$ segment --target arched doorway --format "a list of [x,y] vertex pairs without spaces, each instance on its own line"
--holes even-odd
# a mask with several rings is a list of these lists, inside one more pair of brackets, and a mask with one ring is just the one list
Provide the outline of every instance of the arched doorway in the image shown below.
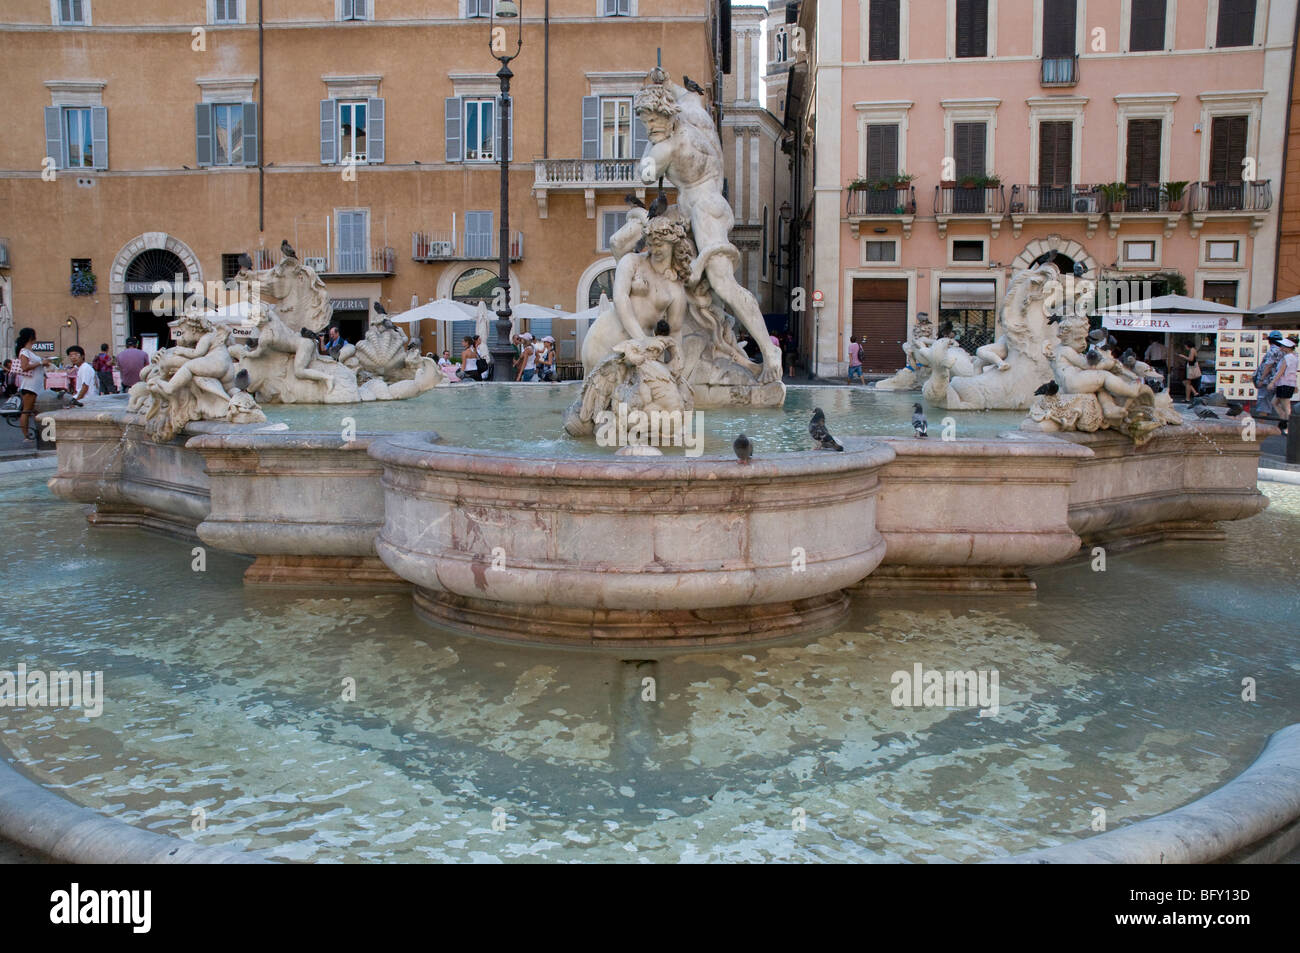
[[[110,272],[109,290],[112,298],[112,336],[116,350],[122,348],[127,337],[132,335],[133,320],[138,323],[140,333],[159,334],[159,346],[165,345],[167,316],[154,316],[151,305],[157,294],[152,287],[154,281],[174,282],[178,273],[184,281],[203,282],[202,270],[196,255],[185,243],[165,233],[154,232],[140,235],[124,245],[115,256]],[[169,256],[145,255],[154,251],[169,253]],[[126,274],[131,268],[131,278]],[[180,271],[175,270],[179,261]]]
[[169,307],[161,313],[156,313],[159,296],[153,289],[157,283],[163,282],[183,293],[185,284],[189,279],[189,273],[179,256],[165,249],[147,249],[135,257],[126,268],[125,281],[127,288],[128,313],[127,318],[128,336],[139,339],[147,352],[172,345],[168,323],[175,318],[172,300],[168,301]]

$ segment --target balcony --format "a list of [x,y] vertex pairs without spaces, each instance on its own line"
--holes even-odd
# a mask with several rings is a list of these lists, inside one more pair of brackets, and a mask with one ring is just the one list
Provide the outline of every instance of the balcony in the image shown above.
[[1167,191],[1158,183],[1106,184],[1098,187],[1101,203],[1107,215],[1109,238],[1115,238],[1121,226],[1126,222],[1161,227],[1165,238],[1171,237],[1183,212],[1184,200],[1170,201]]
[[323,278],[389,277],[396,271],[396,253],[393,248],[376,246],[368,249],[335,249],[332,255],[327,251],[316,249],[298,249],[299,261],[313,268]]
[[10,268],[10,257],[9,240],[6,238],[0,238],[0,269],[6,269]]
[[1194,182],[1189,185],[1189,208],[1191,215],[1190,233],[1195,237],[1207,221],[1245,221],[1253,237],[1262,226],[1272,205],[1271,180],[1255,180],[1246,182]]
[[934,210],[940,237],[945,237],[949,221],[988,221],[992,237],[997,238],[1006,209],[1005,187],[1000,184],[962,186],[955,182],[943,182],[935,189]]
[[1044,56],[1041,61],[1040,72],[1040,85],[1044,87],[1073,87],[1079,82],[1079,58],[1077,53],[1065,56]]
[[[427,263],[474,260],[499,261],[499,230],[494,230],[489,236],[480,233],[454,232],[449,230],[434,232],[412,232],[412,261]],[[511,234],[509,252],[511,261],[520,262],[523,256],[523,232],[514,230]]]
[[909,184],[890,188],[849,189],[847,194],[846,213],[853,237],[858,239],[862,222],[901,223],[905,239],[910,237],[916,211],[915,187]]
[[1009,210],[1013,228],[1013,237],[1019,237],[1024,221],[1078,223],[1085,224],[1088,238],[1092,238],[1099,226],[1103,212],[1102,199],[1095,186],[1078,184],[1070,185],[1024,185],[1012,185]]
[[638,175],[639,159],[540,159],[535,161],[535,177],[533,193],[538,203],[540,218],[547,218],[548,192],[583,192],[586,202],[587,218],[595,218],[595,196],[597,190],[634,191],[638,198],[644,199],[646,187],[640,180]]

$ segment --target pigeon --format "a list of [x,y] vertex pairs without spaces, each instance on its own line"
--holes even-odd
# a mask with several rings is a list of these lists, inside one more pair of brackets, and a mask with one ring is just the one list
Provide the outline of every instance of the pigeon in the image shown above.
[[1188,404],[1188,409],[1194,408],[1204,403],[1202,395],[1195,395]]
[[928,425],[922,404],[918,403],[914,403],[913,407],[912,424],[916,438],[922,438],[927,437]]
[[1147,384],[1151,389],[1154,394],[1159,394],[1163,392],[1165,388],[1165,384],[1163,379],[1154,377],[1146,379]]
[[1102,358],[1101,352],[1095,347],[1090,347],[1086,353],[1086,360],[1089,366],[1094,366],[1100,363]]
[[251,257],[248,253],[244,252],[239,254],[238,259],[238,266],[240,271],[249,271],[253,270],[253,261]]
[[692,80],[687,76],[683,75],[683,84],[688,90],[701,96],[705,96],[705,91],[699,84]]
[[379,327],[388,332],[396,331],[396,327],[390,319],[385,317],[378,322]]
[[1074,278],[1079,279],[1083,277],[1086,270],[1082,261],[1075,261],[1073,268]]
[[293,247],[288,243],[287,239],[283,239],[280,248],[281,253],[287,258],[297,260],[297,254]]
[[630,205],[640,208],[645,209],[646,207],[645,203],[633,194],[630,193],[625,196],[625,201]]
[[829,432],[826,426],[824,412],[819,407],[815,409],[809,425],[809,434],[817,444],[817,450],[843,451],[843,447],[839,444]]
[[671,328],[667,320],[663,319],[659,319],[655,327],[655,336],[671,336]]
[[1234,418],[1240,416],[1244,411],[1244,407],[1239,403],[1232,401],[1228,402],[1228,408],[1226,416],[1230,418]]
[[250,381],[250,376],[247,369],[241,369],[236,375],[233,382],[233,388],[240,391],[247,391]]
[[318,339],[316,333],[307,327],[300,328],[300,334],[303,338],[314,341]]
[[1034,392],[1035,395],[1042,396],[1049,396],[1056,395],[1059,391],[1059,386],[1056,380],[1054,379],[1039,386]]
[[1196,410],[1196,417],[1204,419],[1218,419],[1217,413],[1205,407],[1201,407]]
[[421,346],[421,342],[417,339],[409,340],[406,346],[406,350],[418,350]]
[[1063,317],[1062,313],[1049,314],[1047,318],[1047,324],[1051,325],[1052,324],[1059,323]]
[[374,309],[376,313],[382,316],[388,314],[387,310],[382,304],[382,303],[376,300],[373,305]]
[[733,446],[737,459],[741,465],[748,465],[752,454],[752,444],[746,435],[742,433],[734,441]]
[[661,190],[649,208],[649,216],[652,218],[662,216],[668,207],[667,195]]

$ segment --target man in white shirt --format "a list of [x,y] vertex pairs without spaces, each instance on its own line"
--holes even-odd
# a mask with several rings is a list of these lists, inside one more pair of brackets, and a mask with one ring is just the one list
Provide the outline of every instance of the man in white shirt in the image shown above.
[[86,362],[84,350],[79,345],[74,345],[67,348],[65,353],[68,357],[75,375],[75,382],[70,382],[70,388],[76,400],[80,401],[90,397],[99,397],[98,377],[91,365]]
[[1162,377],[1166,377],[1168,373],[1166,348],[1164,344],[1158,337],[1150,342],[1144,353],[1143,360],[1159,373]]

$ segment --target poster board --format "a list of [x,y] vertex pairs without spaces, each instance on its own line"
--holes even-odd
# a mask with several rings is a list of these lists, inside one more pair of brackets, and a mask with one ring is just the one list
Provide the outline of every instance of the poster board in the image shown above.
[[[1237,330],[1220,332],[1217,337],[1216,358],[1217,375],[1216,390],[1228,398],[1254,400],[1257,396],[1257,390],[1254,384],[1254,375],[1270,345],[1267,339],[1270,329],[1257,330]],[[1284,336],[1297,337],[1298,331],[1279,329]]]

